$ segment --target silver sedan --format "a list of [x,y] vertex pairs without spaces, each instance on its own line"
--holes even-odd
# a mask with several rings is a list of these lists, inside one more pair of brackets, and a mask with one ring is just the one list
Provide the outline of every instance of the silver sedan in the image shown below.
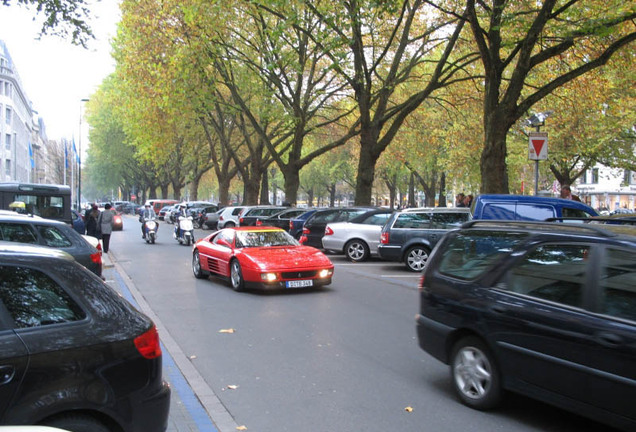
[[391,210],[373,210],[357,217],[347,222],[341,222],[329,223],[325,229],[325,234],[322,239],[323,249],[337,253],[344,253],[347,258],[352,261],[357,262],[365,261],[371,256],[378,256],[377,251],[382,227],[390,217],[392,212]]

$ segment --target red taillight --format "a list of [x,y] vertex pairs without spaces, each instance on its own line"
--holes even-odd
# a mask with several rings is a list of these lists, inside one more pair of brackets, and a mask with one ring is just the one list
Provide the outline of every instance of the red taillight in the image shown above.
[[97,264],[102,264],[102,248],[101,243],[98,242],[97,247],[96,245],[97,252],[90,255],[91,261]]
[[262,226],[262,221],[258,219],[257,218],[256,225],[257,226]]
[[308,238],[304,235],[302,235],[299,240],[299,243],[303,244],[303,243],[307,242]]
[[333,229],[331,227],[327,226],[325,229],[325,236],[329,235],[333,235],[334,233]]
[[242,217],[240,218],[239,219],[239,223],[242,224],[244,219]]
[[289,223],[289,230],[291,231],[293,229],[293,225],[294,225],[292,220],[290,220]]
[[158,333],[154,324],[151,329],[134,339],[135,346],[139,352],[144,358],[151,359],[157,358],[161,356],[161,350]]
[[225,219],[223,218],[225,217],[221,216],[219,217],[219,221],[221,221]]
[[380,243],[383,244],[388,244],[389,242],[389,233],[387,232],[382,232],[380,238]]
[[303,227],[302,234],[303,232],[303,236],[304,235],[310,234],[310,230],[307,228]]

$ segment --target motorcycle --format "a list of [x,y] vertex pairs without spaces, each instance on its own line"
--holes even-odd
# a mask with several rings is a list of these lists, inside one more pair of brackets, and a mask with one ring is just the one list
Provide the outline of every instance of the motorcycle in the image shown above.
[[153,219],[145,220],[143,229],[144,231],[146,243],[153,244],[155,243],[158,228],[158,224],[153,217]]
[[186,244],[187,247],[194,243],[194,233],[193,220],[192,216],[178,216],[178,224],[176,224],[175,229],[173,233],[173,238],[181,244]]

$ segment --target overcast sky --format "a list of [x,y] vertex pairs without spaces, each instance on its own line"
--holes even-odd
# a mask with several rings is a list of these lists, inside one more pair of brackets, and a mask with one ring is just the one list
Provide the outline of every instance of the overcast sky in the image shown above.
[[[70,138],[79,137],[79,127],[81,100],[89,98],[105,77],[114,71],[115,63],[111,56],[110,42],[116,33],[116,25],[119,20],[119,0],[104,0],[96,3],[92,2],[90,8],[94,18],[90,23],[96,39],[89,42],[88,49],[74,46],[68,41],[55,36],[43,36],[41,40],[37,40],[42,20],[32,21],[37,14],[30,9],[19,6],[14,1],[11,7],[0,6],[0,37],[6,44],[16,68],[27,96],[31,100],[33,107],[44,120],[49,139]],[[82,136],[87,137],[87,127],[85,122],[82,126]]]

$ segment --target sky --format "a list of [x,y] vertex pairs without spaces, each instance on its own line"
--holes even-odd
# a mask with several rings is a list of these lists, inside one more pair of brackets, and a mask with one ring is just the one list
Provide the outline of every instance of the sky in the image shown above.
[[[82,99],[88,99],[101,83],[104,78],[115,70],[115,62],[111,55],[110,42],[115,35],[117,23],[120,19],[119,0],[103,0],[101,2],[89,1],[92,17],[89,22],[96,38],[88,42],[88,49],[72,45],[69,41],[53,35],[44,36],[38,41],[41,19],[33,21],[37,14],[33,9],[19,6],[14,1],[12,6],[0,6],[0,38],[6,44],[27,96],[31,100],[33,108],[44,121],[48,139],[75,138],[80,137],[80,117],[83,107]],[[86,137],[88,127],[84,121],[81,136]]]

